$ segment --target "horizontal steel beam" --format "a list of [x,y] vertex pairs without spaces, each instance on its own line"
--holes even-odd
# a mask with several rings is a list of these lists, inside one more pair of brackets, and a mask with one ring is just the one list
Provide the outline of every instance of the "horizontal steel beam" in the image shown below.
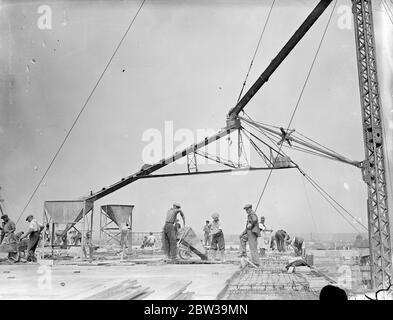
[[140,178],[140,179],[153,178],[174,177],[179,176],[200,175],[207,174],[228,173],[245,172],[250,171],[271,170],[290,169],[297,168],[297,166],[292,166],[288,167],[278,168],[264,167],[251,167],[247,168],[231,169],[213,170],[203,171],[193,172],[187,173],[189,172],[179,173],[162,174],[154,175],[149,175],[141,177]]
[[213,142],[218,140],[223,137],[228,135],[233,131],[238,129],[240,121],[228,121],[228,125],[217,133],[209,137],[206,137],[204,140],[190,146],[181,151],[176,153],[170,157],[163,159],[156,163],[143,168],[137,172],[127,177],[122,179],[106,188],[102,188],[99,192],[93,193],[89,196],[84,199],[87,201],[95,201],[109,194],[114,192],[135,181],[141,178],[145,177],[158,170],[182,158],[195,151],[208,145]]

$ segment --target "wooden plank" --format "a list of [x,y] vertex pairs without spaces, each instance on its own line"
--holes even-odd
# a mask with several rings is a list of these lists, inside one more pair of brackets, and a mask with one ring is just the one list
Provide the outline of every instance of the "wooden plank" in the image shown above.
[[85,291],[70,298],[73,300],[98,300],[105,299],[122,291],[131,286],[135,286],[138,282],[135,280],[126,280],[121,282],[117,281],[110,283],[100,285],[93,289]]
[[133,300],[142,300],[149,296],[150,295],[154,292],[154,290],[150,290],[137,296],[132,299]]
[[143,295],[149,292],[152,292],[149,287],[143,287],[139,286],[130,290],[131,289],[128,289],[116,295],[109,297],[108,300],[129,300],[134,299],[139,296],[142,295]]
[[171,300],[173,299],[185,290],[192,282],[193,281],[176,281],[161,290],[160,290],[156,292],[158,293],[151,297],[151,299],[158,300]]
[[184,292],[177,296],[174,300],[190,300],[193,295],[194,297],[195,292]]

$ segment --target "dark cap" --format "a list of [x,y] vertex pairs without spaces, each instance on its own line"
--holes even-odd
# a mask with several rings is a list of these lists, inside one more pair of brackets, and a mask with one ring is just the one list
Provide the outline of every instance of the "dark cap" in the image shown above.
[[30,217],[33,218],[33,215],[29,214],[31,215],[28,215],[26,218],[26,220],[27,222]]
[[5,214],[1,216],[1,220],[2,219],[8,218],[8,216],[9,215]]

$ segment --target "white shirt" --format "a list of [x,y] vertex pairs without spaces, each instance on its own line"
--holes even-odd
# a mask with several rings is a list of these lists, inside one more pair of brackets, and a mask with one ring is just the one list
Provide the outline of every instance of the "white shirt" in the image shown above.
[[211,234],[213,235],[217,233],[221,230],[222,230],[223,225],[221,221],[220,220],[216,221],[213,220],[210,224]]
[[29,225],[29,229],[31,229],[35,232],[39,231],[40,229],[40,225],[36,219],[32,219]]
[[260,227],[261,231],[265,231],[266,230],[266,226],[264,224],[260,223],[259,224],[259,229]]

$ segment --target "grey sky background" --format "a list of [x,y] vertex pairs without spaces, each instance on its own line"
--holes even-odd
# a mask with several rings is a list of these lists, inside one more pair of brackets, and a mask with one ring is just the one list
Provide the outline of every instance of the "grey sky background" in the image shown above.
[[[138,170],[142,165],[142,150],[148,144],[141,139],[146,129],[154,128],[164,132],[164,121],[173,121],[174,130],[186,128],[195,133],[199,129],[218,129],[225,126],[225,116],[236,100],[270,6],[270,1],[157,1],[147,0],[123,44],[24,216],[31,213],[41,217],[45,200],[75,199],[106,186]],[[1,93],[0,118],[0,183],[7,210],[11,217],[17,218],[94,85],[139,6],[140,1],[2,1],[0,25]],[[317,60],[292,125],[298,131],[354,160],[363,160],[364,153],[353,25],[348,29],[340,28],[345,10],[351,3],[346,0],[339,0]],[[189,225],[198,231],[214,211],[220,212],[227,233],[242,232],[245,216],[242,206],[249,202],[255,204],[267,177],[267,172],[254,172],[243,176],[223,175],[140,180],[95,203],[96,213],[102,204],[134,204],[134,231],[161,231],[165,213],[174,201],[181,202]],[[274,229],[282,228],[291,233],[326,232],[351,232],[355,231],[306,183],[306,191],[298,171],[274,171],[257,213],[266,217],[267,224]],[[332,4],[262,89],[245,109],[256,120],[274,125],[287,126],[333,5]],[[366,224],[366,186],[362,181],[360,170],[343,164],[295,152],[287,153],[348,210]],[[318,1],[298,1],[277,0],[248,81],[248,86],[252,84],[309,13]],[[392,156],[393,111],[392,104],[392,23],[376,0],[375,13],[379,69],[390,160]],[[37,8],[44,3],[52,8],[52,30],[39,30]],[[174,164],[163,171],[170,172],[185,170],[185,165]],[[25,227],[22,219],[18,228]]]

